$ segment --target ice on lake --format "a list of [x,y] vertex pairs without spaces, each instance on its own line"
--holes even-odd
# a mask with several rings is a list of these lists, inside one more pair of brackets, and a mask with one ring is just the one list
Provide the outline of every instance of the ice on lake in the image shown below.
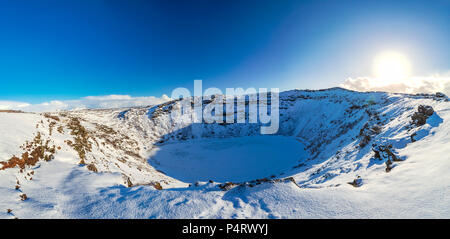
[[268,177],[285,172],[306,159],[307,154],[304,149],[304,145],[292,137],[266,135],[262,136],[253,136],[234,138],[216,138],[196,139],[183,142],[174,142],[163,145],[154,150],[148,162],[157,169],[172,177],[185,182],[205,181],[212,180],[218,182],[241,182]]

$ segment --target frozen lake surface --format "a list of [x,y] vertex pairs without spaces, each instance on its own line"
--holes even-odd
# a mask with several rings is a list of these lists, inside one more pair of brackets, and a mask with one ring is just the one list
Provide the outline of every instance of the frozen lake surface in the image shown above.
[[166,144],[154,150],[148,162],[157,169],[172,177],[185,182],[205,181],[212,180],[218,182],[239,182],[268,177],[272,175],[278,175],[283,172],[290,169],[306,158],[307,154],[304,149],[304,145],[292,137],[278,136],[265,136],[253,136],[234,138],[213,138],[193,140]]

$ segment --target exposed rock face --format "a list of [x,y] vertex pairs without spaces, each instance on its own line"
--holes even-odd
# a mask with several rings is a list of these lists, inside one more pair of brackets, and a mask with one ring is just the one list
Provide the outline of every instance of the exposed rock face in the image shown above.
[[433,108],[430,106],[420,105],[418,108],[418,112],[426,115],[431,116],[434,112]]
[[347,183],[355,187],[361,187],[363,185],[363,181],[361,177],[359,176],[351,182]]
[[25,194],[21,194],[20,197],[21,200],[24,201],[28,199],[27,195]]
[[87,169],[93,172],[98,172],[98,170],[94,164],[88,164],[87,167]]
[[419,105],[418,107],[418,111],[414,113],[411,117],[412,121],[413,124],[417,126],[421,126],[425,124],[427,119],[432,115],[433,115],[434,111],[432,107],[430,106],[423,105]]
[[220,188],[225,191],[227,191],[234,187],[240,185],[235,183],[229,182],[219,185],[219,189]]
[[152,186],[157,190],[163,190],[163,188],[159,182],[153,182],[149,184]]
[[371,126],[367,122],[360,131],[359,135],[358,135],[361,139],[359,143],[359,146],[362,148],[366,146],[371,140],[372,138],[381,133],[382,128],[380,125],[376,124],[375,124]]
[[392,145],[385,146],[383,145],[374,145],[372,149],[373,150],[375,154],[374,157],[377,159],[385,161],[386,167],[386,172],[390,172],[393,167],[393,162],[403,161],[398,157],[397,157],[393,151],[393,149]]
[[436,93],[433,98],[435,100],[440,101],[444,101],[448,102],[449,100],[448,96],[441,92],[436,92]]

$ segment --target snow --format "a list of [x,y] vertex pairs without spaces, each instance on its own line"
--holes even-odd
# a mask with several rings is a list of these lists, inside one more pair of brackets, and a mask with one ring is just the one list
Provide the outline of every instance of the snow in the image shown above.
[[31,114],[19,114],[0,113],[0,133],[1,137],[0,144],[0,158],[3,159],[9,158],[13,155],[18,155],[20,151],[19,146],[23,144],[28,139],[32,138],[32,134],[36,131],[36,123],[42,119],[39,115]]
[[[263,135],[265,136],[251,136],[235,138],[205,139],[201,139],[178,143],[170,143],[155,149],[148,162],[157,169],[162,171],[171,176],[185,182],[207,181],[211,180],[219,182],[243,182],[277,175],[289,169],[293,166],[306,159],[307,154],[304,150],[304,146],[292,137]],[[281,148],[286,150],[280,151]]]
[[[182,120],[171,119],[167,104],[161,112],[157,106],[120,109],[70,111],[55,113],[62,120],[55,122],[57,126],[64,126],[63,133],[53,129],[53,135],[49,134],[50,120],[42,114],[14,113],[0,113],[0,161],[5,161],[14,155],[19,156],[23,151],[20,146],[40,132],[43,138],[60,147],[52,161],[42,162],[21,172],[18,168],[0,170],[0,218],[264,218],[450,218],[450,106],[448,100],[427,95],[390,94],[381,92],[361,93],[336,88],[322,91],[291,91],[280,93],[280,132],[276,135],[260,136],[258,124],[233,124],[229,125],[201,124],[190,125]],[[66,125],[72,117],[78,117],[91,136],[92,149],[86,153],[86,163],[96,165],[98,172],[89,171],[86,166],[79,165],[80,160],[76,151],[65,142],[75,139]],[[402,161],[393,162],[393,169],[387,174],[385,161],[374,157],[372,145],[392,145],[392,150]],[[435,112],[422,127],[411,126],[411,116],[420,104],[432,106]],[[243,182],[272,176],[276,179],[293,178],[295,183],[289,180],[271,181],[253,185],[244,184],[225,191],[218,186],[225,182]],[[366,147],[360,146],[360,132],[372,135]],[[360,188],[349,185],[355,179],[361,179]],[[376,125],[380,127],[380,133],[371,133],[370,128]],[[22,202],[18,196],[26,192],[28,199]],[[158,190],[153,186],[155,182],[160,183],[164,190]],[[20,181],[20,190],[15,190],[16,181]],[[134,184],[128,188],[127,179]]]

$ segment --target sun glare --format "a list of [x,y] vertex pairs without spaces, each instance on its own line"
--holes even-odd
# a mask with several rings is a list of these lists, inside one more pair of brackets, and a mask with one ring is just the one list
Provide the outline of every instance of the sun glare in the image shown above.
[[397,52],[391,51],[387,51],[381,53],[375,57],[374,62],[373,70],[376,78],[379,84],[386,84],[399,83],[403,81],[410,75],[411,67],[408,58],[402,54]]

